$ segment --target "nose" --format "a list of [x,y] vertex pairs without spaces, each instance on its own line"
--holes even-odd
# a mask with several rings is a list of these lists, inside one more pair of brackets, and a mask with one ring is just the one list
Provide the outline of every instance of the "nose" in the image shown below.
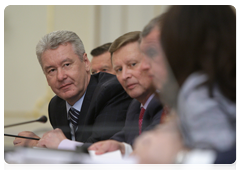
[[131,77],[131,73],[130,69],[126,68],[122,68],[122,79],[125,80]]
[[58,81],[64,81],[62,80],[66,79],[67,75],[65,71],[65,70],[62,69],[58,69],[57,72],[57,77]]
[[141,64],[141,70],[149,70],[151,68],[151,64],[149,60],[146,56],[143,56]]
[[141,66],[141,71],[146,73],[150,76],[153,76],[153,72],[152,63],[151,59],[150,59],[146,56],[144,56],[142,60],[140,68]]

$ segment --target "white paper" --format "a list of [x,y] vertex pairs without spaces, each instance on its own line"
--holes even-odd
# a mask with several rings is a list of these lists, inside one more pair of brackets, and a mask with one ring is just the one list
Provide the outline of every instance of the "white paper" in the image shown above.
[[66,163],[69,164],[73,163],[90,164],[136,164],[137,160],[136,159],[131,157],[125,158],[122,157],[120,150],[115,151],[106,153],[101,155],[97,155],[96,156],[95,151],[89,151],[89,155],[87,154],[80,154],[76,152],[70,151],[53,150],[44,148],[31,148],[17,147],[12,151],[10,151],[4,154],[5,160],[8,163],[26,164],[30,163],[43,164],[62,164]]
[[100,155],[96,155],[94,150],[89,150],[90,157],[93,159],[106,159],[121,160],[122,158],[122,156],[120,150],[118,150],[106,153]]

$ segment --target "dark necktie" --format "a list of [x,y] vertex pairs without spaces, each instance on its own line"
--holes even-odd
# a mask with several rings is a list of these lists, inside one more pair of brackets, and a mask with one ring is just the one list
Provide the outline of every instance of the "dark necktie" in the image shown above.
[[145,110],[142,106],[139,117],[139,136],[141,134],[142,124],[144,114]]
[[70,121],[72,124],[74,128],[74,132],[75,131],[78,124],[78,119],[80,114],[81,113],[72,107],[69,109],[69,113]]

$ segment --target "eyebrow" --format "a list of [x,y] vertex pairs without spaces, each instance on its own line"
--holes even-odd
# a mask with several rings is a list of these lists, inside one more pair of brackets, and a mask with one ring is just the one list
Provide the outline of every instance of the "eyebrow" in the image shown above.
[[156,55],[157,53],[158,55],[158,51],[154,46],[153,48],[152,46],[148,48],[144,51],[142,52],[144,53],[148,56],[146,57],[152,57]]
[[110,68],[110,67],[106,65],[102,67],[100,68]]
[[54,66],[47,66],[45,67],[44,68],[44,72],[45,72]]
[[[44,67],[44,71],[46,71],[51,68],[55,66],[49,65],[51,66],[46,66]],[[64,64],[62,63],[69,61],[73,61],[71,59],[67,58],[63,60],[63,62],[62,60],[60,64]]]
[[117,68],[118,68],[122,67],[118,65],[112,68],[115,70]]

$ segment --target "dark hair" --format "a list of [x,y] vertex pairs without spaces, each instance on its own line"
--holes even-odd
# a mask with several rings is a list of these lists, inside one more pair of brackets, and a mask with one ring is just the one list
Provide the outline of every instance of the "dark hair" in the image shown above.
[[217,84],[222,94],[231,100],[236,102],[236,15],[230,6],[206,6],[172,6],[166,14],[163,23],[161,30],[161,36],[160,40],[167,59],[175,77],[181,88],[181,86],[189,75],[194,72],[201,71],[207,75],[209,79],[203,84],[208,86],[210,96],[212,96],[212,92],[213,86]]
[[142,32],[138,31],[133,31],[135,32],[130,32],[123,35],[117,38],[112,44],[109,49],[109,51],[111,54],[112,57],[112,53],[116,51],[122,47],[128,44],[129,43],[134,42],[139,40],[140,34]]
[[143,38],[150,34],[150,33],[156,25],[157,26],[158,26],[160,30],[162,25],[162,24],[165,14],[165,13],[162,14],[157,16],[151,20],[149,22],[144,28],[142,31],[141,36],[141,38]]
[[94,57],[97,56],[98,56],[108,51],[110,46],[111,46],[112,43],[106,43],[93,49],[90,54]]

